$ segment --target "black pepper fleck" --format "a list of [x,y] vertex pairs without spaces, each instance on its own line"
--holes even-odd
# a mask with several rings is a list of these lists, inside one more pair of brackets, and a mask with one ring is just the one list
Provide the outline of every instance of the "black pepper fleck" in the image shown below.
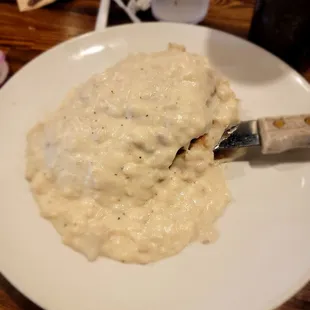
[[140,159],[143,157],[139,156]]
[[120,125],[123,126],[123,124]]
[[111,93],[114,94],[114,92],[115,91],[111,90]]
[[94,111],[93,114],[96,114],[96,111]]
[[115,173],[115,176],[117,176],[117,173]]
[[120,220],[120,217],[118,217],[118,220]]
[[150,116],[148,115],[147,113],[146,117]]

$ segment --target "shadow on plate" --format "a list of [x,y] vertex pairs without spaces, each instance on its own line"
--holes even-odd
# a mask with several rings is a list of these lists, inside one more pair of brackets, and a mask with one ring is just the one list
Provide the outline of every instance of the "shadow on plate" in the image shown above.
[[262,49],[253,44],[249,45],[246,41],[242,40],[237,37],[231,36],[218,35],[217,33],[211,32],[210,36],[207,37],[205,43],[207,55],[208,55],[211,65],[222,73],[226,78],[245,84],[268,84],[273,81],[279,79],[287,73],[287,65],[277,60],[276,57],[266,53],[264,53]]
[[249,162],[250,166],[254,168],[259,168],[278,165],[281,164],[305,163],[310,163],[310,149],[302,149],[294,150],[279,154],[263,155],[259,147],[254,147],[248,149],[246,153],[241,157],[234,160],[237,162]]

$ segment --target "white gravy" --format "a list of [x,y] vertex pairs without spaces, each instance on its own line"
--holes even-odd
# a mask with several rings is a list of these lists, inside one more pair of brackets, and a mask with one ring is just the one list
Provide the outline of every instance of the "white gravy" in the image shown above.
[[[230,198],[221,167],[214,164],[212,148],[223,132],[226,126],[237,118],[237,101],[227,82],[214,73],[205,57],[187,53],[181,46],[171,45],[168,50],[156,53],[131,55],[103,73],[94,76],[71,92],[57,111],[52,114],[43,122],[36,125],[28,135],[26,176],[30,183],[33,194],[40,208],[42,216],[50,220],[62,237],[64,243],[86,255],[90,261],[101,255],[125,262],[138,263],[148,263],[176,254],[193,241],[209,242],[217,239],[213,223],[222,213]],[[201,139],[188,149],[191,140],[207,133],[206,140]],[[186,150],[174,160],[177,152],[182,146]]]

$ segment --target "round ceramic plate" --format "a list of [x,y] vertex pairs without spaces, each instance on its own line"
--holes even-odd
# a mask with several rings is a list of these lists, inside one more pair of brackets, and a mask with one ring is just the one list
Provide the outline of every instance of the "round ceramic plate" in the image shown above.
[[210,245],[192,244],[176,256],[145,266],[124,264],[104,258],[90,263],[81,255],[61,243],[61,239],[49,222],[41,218],[24,177],[24,157],[26,132],[49,112],[55,110],[69,89],[89,78],[93,73],[102,71],[132,52],[151,52],[165,49],[169,42],[184,44],[189,51],[208,56],[213,65],[230,79],[233,88],[241,100],[241,118],[248,119],[271,115],[310,113],[310,87],[303,78],[278,59],[261,49],[243,40],[221,32],[200,27],[177,24],[155,23],[123,26],[109,29],[101,33],[91,33],[64,43],[41,55],[16,74],[0,91],[0,143],[1,147],[0,178],[0,269],[10,282],[36,303],[49,310],[96,310],[100,309],[127,310],[171,310],[208,309],[269,310],[282,303],[304,285],[310,279],[310,176],[309,153],[297,152],[284,156],[260,157],[250,162],[242,161],[229,164],[227,172],[233,200],[217,224],[220,234],[218,242]]

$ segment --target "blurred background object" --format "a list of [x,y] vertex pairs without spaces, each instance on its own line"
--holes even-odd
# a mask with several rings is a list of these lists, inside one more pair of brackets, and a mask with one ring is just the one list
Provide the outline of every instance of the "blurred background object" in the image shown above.
[[108,16],[110,8],[110,0],[101,0],[99,5],[96,22],[95,26],[95,30],[98,31],[100,31],[106,28],[108,20]]
[[44,6],[54,2],[57,0],[17,0],[17,3],[20,11],[27,11],[37,9]]
[[154,17],[160,20],[174,22],[192,23],[195,24],[201,22],[204,18],[206,16],[209,5],[209,0],[190,0],[192,1],[184,0],[153,0],[151,5],[152,13]]
[[6,79],[8,75],[9,69],[8,65],[6,61],[4,52],[0,50],[0,86]]
[[253,42],[268,50],[278,56],[300,72],[305,72],[310,66],[310,0],[256,0],[256,4],[252,23],[249,34],[249,39]]

